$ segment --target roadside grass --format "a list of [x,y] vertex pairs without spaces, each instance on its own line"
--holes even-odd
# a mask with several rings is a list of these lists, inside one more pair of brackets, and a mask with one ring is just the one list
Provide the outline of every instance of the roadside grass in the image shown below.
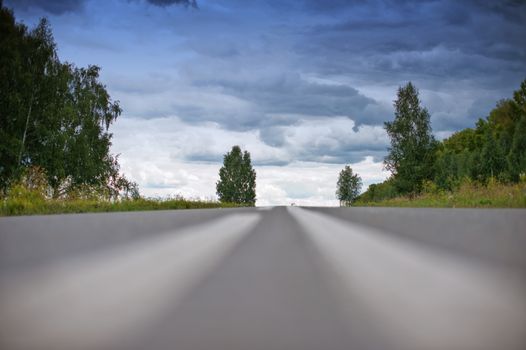
[[466,182],[461,184],[457,190],[449,192],[445,191],[441,191],[432,186],[428,187],[422,194],[414,197],[399,197],[373,202],[356,201],[352,206],[407,207],[423,207],[446,208],[526,208],[526,182],[522,182],[515,184],[504,184],[494,181],[490,181],[487,185],[483,185],[473,182]]
[[113,202],[109,201],[92,199],[77,199],[71,200],[49,199],[44,199],[38,196],[28,196],[20,198],[6,198],[2,200],[0,207],[0,216],[33,215],[76,213],[114,212],[135,211],[162,210],[185,209],[224,208],[239,207],[240,205],[229,203],[222,203],[214,201],[190,200],[179,197],[168,199],[156,199],[146,198],[122,200]]

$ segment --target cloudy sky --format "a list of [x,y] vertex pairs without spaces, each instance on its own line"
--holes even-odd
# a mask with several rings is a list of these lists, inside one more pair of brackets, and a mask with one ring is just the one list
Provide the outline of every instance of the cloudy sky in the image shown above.
[[294,1],[198,0],[194,1],[174,0],[11,0],[4,3],[14,9],[17,19],[32,27],[44,15],[50,20],[61,59],[83,67],[93,63],[102,67],[101,78],[114,100],[119,100],[124,112],[113,126],[113,152],[119,154],[124,174],[139,183],[142,194],[149,196],[183,195],[187,197],[215,198],[215,185],[223,154],[236,144],[250,152],[257,174],[257,205],[296,204],[309,205],[336,205],[335,186],[338,173],[346,163],[362,176],[365,185],[382,181],[388,175],[381,165],[389,142],[381,125],[394,117],[392,105],[398,87],[411,80],[419,89],[423,103],[431,113],[433,132],[440,139],[457,130],[472,126],[478,118],[485,117],[499,99],[509,97],[526,76],[526,2],[521,0],[466,0],[462,1],[414,0],[298,0]]

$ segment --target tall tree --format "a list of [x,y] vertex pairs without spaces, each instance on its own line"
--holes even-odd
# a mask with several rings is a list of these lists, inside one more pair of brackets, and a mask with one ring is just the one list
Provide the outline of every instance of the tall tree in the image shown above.
[[118,165],[115,158],[109,153],[112,136],[108,129],[121,113],[119,103],[112,101],[103,84],[98,81],[100,69],[96,66],[77,68],[72,64],[60,62],[50,26],[46,19],[42,19],[36,28],[30,31],[23,24],[17,24],[12,11],[2,6],[0,1],[0,182],[0,192],[5,193],[11,182],[16,181],[26,168],[37,166],[45,173],[54,197],[67,195],[67,192],[88,187],[100,189],[109,194],[118,190],[116,185],[137,187],[125,179],[115,180]]
[[339,205],[350,206],[352,203],[358,196],[362,186],[362,180],[358,174],[354,174],[352,168],[349,166],[345,166],[343,170],[341,170],[337,183],[337,189],[336,193],[337,197],[341,204]]
[[397,99],[394,103],[395,111],[395,121],[385,123],[385,128],[391,140],[391,145],[389,153],[384,162],[387,169],[392,173],[395,185],[400,193],[418,193],[422,188],[423,181],[433,177],[433,167],[436,142],[431,132],[430,116],[426,108],[421,107],[417,90],[410,81],[407,85],[398,89]]
[[47,22],[44,18],[33,31],[29,31],[25,25],[16,23],[12,11],[4,7],[0,0],[0,190],[4,192],[10,181],[21,174],[24,161],[24,157],[31,134],[32,125],[35,120],[34,116],[39,114],[37,106],[41,99],[40,94],[46,91],[42,87],[46,79],[46,73],[56,59],[54,44],[50,36]]
[[220,169],[219,174],[220,179],[216,185],[217,194],[221,202],[227,202],[240,204],[250,206],[254,206],[256,201],[256,173],[251,164],[250,153],[246,151],[243,152],[239,146],[233,146],[231,151],[225,154],[223,167]]

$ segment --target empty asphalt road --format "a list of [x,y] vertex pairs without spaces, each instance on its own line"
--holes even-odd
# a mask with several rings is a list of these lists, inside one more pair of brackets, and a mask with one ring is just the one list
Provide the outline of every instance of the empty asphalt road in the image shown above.
[[282,350],[383,349],[412,350],[438,349],[526,350],[526,210],[518,210],[276,207],[269,208],[225,209],[66,215],[0,218],[0,349],[171,349]]

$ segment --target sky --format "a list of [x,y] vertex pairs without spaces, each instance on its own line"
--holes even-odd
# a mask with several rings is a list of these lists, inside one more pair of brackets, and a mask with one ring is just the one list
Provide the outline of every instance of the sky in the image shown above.
[[113,134],[112,153],[119,154],[121,169],[127,177],[139,184],[142,195],[157,197],[181,195],[191,198],[216,199],[215,187],[223,156],[235,144],[250,152],[257,175],[257,205],[338,205],[335,195],[338,173],[347,163],[362,177],[365,190],[369,184],[381,182],[389,176],[382,163],[390,143],[382,124],[394,118],[393,105],[398,87],[412,81],[419,90],[422,103],[430,112],[433,132],[439,140],[484,118],[500,99],[509,98],[526,76],[526,0],[471,0],[457,1],[419,0],[295,0],[244,1],[240,0],[10,0],[4,4],[14,9],[17,20],[31,27],[42,17],[49,18],[58,48],[59,58],[81,67],[96,65],[102,67],[101,78],[112,98],[120,103],[123,113],[110,129]]

